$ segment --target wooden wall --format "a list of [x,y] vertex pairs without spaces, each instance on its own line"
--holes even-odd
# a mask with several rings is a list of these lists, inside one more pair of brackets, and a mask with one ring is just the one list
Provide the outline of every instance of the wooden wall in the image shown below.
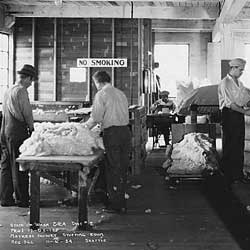
[[88,37],[88,20],[82,19],[56,19],[57,23],[57,36],[56,40],[57,48],[56,58],[57,58],[56,64],[57,68],[56,81],[57,85],[56,90],[57,96],[57,100],[64,101],[82,101],[89,100],[88,89],[89,91],[88,82],[88,76],[89,72],[86,69],[86,80],[82,82],[76,82],[72,80],[70,82],[70,68],[74,68],[77,67],[77,63],[76,58],[81,58],[88,57],[88,48],[89,44]]
[[[90,57],[93,58],[111,58],[113,57],[112,48],[113,50],[112,37],[113,32],[112,25],[112,19],[91,19],[90,24]],[[112,68],[107,68],[97,67],[95,68],[91,68],[90,71],[90,77],[95,72],[98,70],[106,70],[111,76],[112,74]],[[92,96],[96,93],[96,89],[92,80],[91,78],[90,80],[91,84]],[[112,77],[112,81],[114,82],[114,80]]]
[[53,82],[54,76],[54,38],[55,40],[54,33],[54,18],[42,18],[35,21],[35,32],[34,36],[35,40],[35,65],[38,70],[39,79],[36,84],[35,91],[35,99],[42,101],[54,101],[54,80]]
[[[145,47],[149,47],[147,39],[142,39],[142,35],[145,29],[149,28],[149,25],[144,25],[144,20],[134,19],[115,19],[107,18],[103,19],[65,18],[17,18],[14,31],[14,60],[15,70],[20,69],[23,64],[27,63],[35,65],[38,71],[39,79],[30,90],[31,96],[31,100],[40,101],[69,101],[74,102],[89,101],[91,102],[96,91],[91,80],[91,75],[96,71],[101,69],[109,72],[112,77],[112,83],[125,92],[130,104],[141,104],[141,100],[142,70],[148,63],[146,59],[144,65],[143,54],[141,48]],[[80,82],[70,82],[70,68],[76,67],[77,58],[128,58],[128,68],[86,68],[86,81]]]
[[[16,22],[14,29],[15,42],[14,45],[14,60],[13,75],[14,73],[13,79],[16,79],[16,71],[20,69],[23,65],[24,64],[33,64],[34,66],[33,55],[33,46],[32,25],[32,19],[28,18],[24,18],[23,17],[22,22]],[[30,98],[32,100],[34,100],[34,90],[33,86],[28,89]]]
[[128,67],[124,69],[122,68],[116,68],[115,72],[116,84],[120,89],[122,89],[129,98],[131,104],[137,103],[139,90],[138,77],[138,57],[139,53],[138,44],[138,20],[115,19],[115,39],[116,43],[115,57],[120,58],[128,57]]

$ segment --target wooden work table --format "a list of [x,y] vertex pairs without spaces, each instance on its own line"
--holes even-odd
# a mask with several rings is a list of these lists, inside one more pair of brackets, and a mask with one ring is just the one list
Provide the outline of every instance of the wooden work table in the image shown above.
[[170,124],[175,123],[175,117],[177,116],[170,114],[165,113],[162,113],[158,114],[148,114],[147,117],[147,126],[148,128],[152,128],[154,125],[159,124]]
[[87,180],[87,176],[91,168],[102,159],[103,155],[103,150],[97,150],[93,155],[83,156],[22,156],[17,159],[17,162],[19,162],[21,171],[30,170],[31,174],[31,195],[30,216],[30,220],[31,228],[36,229],[39,227],[40,219],[40,172],[57,171],[78,171],[78,225],[76,230],[87,230],[89,227],[88,221],[87,198],[88,193]]

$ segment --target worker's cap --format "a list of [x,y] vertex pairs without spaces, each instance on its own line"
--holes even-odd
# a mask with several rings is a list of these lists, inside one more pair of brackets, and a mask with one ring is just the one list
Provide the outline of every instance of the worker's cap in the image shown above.
[[236,59],[232,59],[229,63],[230,67],[237,67],[241,66],[244,67],[246,63],[246,61],[244,59],[240,58],[234,58]]
[[37,79],[37,76],[35,68],[31,65],[27,64],[25,64],[21,70],[17,71],[18,74],[22,74],[24,75],[34,77],[32,78]]
[[169,94],[169,92],[167,91],[161,91],[159,94],[160,97],[168,96]]

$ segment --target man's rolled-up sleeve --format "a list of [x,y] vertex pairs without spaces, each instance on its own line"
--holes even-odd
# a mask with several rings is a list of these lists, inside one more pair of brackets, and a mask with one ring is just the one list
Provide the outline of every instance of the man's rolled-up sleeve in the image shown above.
[[95,97],[93,105],[92,110],[91,116],[94,121],[94,122],[99,123],[101,123],[103,121],[105,110],[105,105],[104,98],[101,94],[97,92],[96,96]]
[[231,100],[230,95],[230,91],[227,87],[226,89],[226,84],[221,84],[219,90],[219,101],[222,102],[223,100],[224,106],[225,107],[230,108],[233,101]]

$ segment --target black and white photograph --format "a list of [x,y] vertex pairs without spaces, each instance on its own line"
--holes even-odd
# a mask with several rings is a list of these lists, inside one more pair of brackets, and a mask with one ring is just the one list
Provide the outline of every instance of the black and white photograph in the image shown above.
[[250,0],[115,0],[0,0],[0,250],[7,250],[174,250],[250,250]]

